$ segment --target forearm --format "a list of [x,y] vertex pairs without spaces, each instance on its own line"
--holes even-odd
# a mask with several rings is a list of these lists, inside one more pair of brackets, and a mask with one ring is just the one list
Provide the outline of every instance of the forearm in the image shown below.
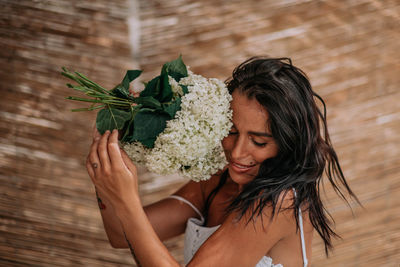
[[102,218],[103,223],[105,231],[112,247],[117,248],[128,248],[128,244],[125,239],[123,229],[121,224],[111,204],[106,197],[102,194],[102,192],[96,189],[96,196]]
[[126,237],[127,243],[128,243],[132,253],[139,266],[145,267],[150,266],[180,266],[178,262],[174,259],[167,249],[158,237],[143,209],[139,198],[135,198],[125,205],[121,205],[116,212],[119,218]]
[[[142,207],[138,192],[138,182],[136,166],[132,163],[126,154],[122,153],[118,143],[118,132],[115,128],[111,134],[108,130],[101,136],[99,135],[94,138],[86,164],[89,175],[97,189],[101,190],[99,196],[102,204],[106,205],[106,209],[102,211],[102,216],[105,221],[106,232],[109,225],[114,226],[108,229],[118,233],[120,228],[113,224],[119,222],[123,229],[122,236],[125,241],[124,232],[133,252],[137,257],[138,263],[142,266],[179,266],[159,239]],[[111,204],[107,207],[108,203],[102,199],[102,191]],[[112,213],[108,213],[107,208],[112,207],[116,216]]]

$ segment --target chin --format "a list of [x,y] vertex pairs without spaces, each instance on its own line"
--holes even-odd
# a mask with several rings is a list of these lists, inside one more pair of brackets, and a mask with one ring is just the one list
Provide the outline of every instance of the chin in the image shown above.
[[232,180],[232,181],[241,186],[243,186],[250,182],[254,179],[256,175],[252,173],[239,173],[235,171],[232,168],[228,168],[229,175]]

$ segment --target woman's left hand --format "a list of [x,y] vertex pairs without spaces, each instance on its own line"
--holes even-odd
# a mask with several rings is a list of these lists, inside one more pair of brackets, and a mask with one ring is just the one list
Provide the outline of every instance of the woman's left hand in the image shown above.
[[101,136],[95,128],[94,137],[86,163],[87,170],[92,181],[96,188],[100,190],[105,197],[110,201],[114,208],[123,207],[134,201],[139,199],[138,194],[138,188],[137,171],[136,167],[129,158],[124,151],[120,149],[118,142],[118,130],[107,131]]

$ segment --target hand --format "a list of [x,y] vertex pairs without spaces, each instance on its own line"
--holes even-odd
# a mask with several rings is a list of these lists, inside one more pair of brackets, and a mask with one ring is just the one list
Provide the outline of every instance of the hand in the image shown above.
[[86,165],[87,170],[92,181],[96,188],[101,191],[102,195],[106,197],[115,208],[120,206],[129,205],[130,201],[138,199],[138,191],[137,170],[135,165],[130,160],[124,151],[121,150],[118,144],[118,131],[113,129],[113,132],[107,131],[101,136],[95,128],[93,138],[93,142],[90,149],[90,152],[87,158]]

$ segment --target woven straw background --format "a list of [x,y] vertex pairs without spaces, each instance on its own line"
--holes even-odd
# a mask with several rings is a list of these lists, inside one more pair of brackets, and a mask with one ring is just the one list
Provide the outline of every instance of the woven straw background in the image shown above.
[[[334,241],[335,249],[329,258],[325,257],[321,241],[315,237],[311,266],[400,266],[400,145],[400,62],[399,47],[400,3],[395,0],[298,1],[268,0],[253,1],[125,0],[106,1],[48,0],[26,1],[0,0],[0,266],[130,266],[134,264],[128,251],[111,248],[104,233],[92,186],[85,170],[84,163],[90,142],[90,135],[95,113],[71,113],[69,109],[83,106],[64,100],[73,93],[65,87],[66,80],[59,74],[61,66],[80,71],[104,86],[111,87],[120,81],[126,69],[139,68],[144,69],[143,81],[159,73],[161,64],[182,54],[185,62],[193,71],[208,77],[227,78],[237,64],[252,55],[288,56],[309,75],[315,90],[325,98],[328,108],[328,120],[331,136],[349,182],[364,206],[364,210],[352,203],[354,216],[347,205],[334,196],[330,188],[326,187],[326,203],[336,221],[336,229],[343,239]],[[185,181],[176,176],[158,177],[142,170],[140,178],[141,193],[144,203],[150,203],[169,194]],[[165,243],[178,260],[182,260],[182,237],[177,237]]]

